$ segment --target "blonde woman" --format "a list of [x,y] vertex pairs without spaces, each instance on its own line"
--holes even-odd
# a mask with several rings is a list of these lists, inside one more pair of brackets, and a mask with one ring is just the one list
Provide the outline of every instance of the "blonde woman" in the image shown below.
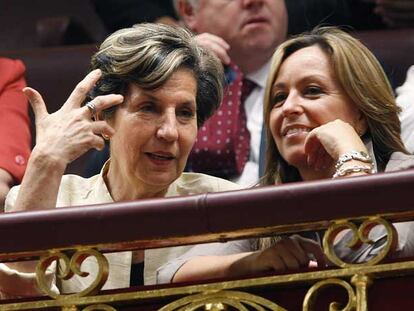
[[[360,176],[381,172],[406,169],[414,166],[414,157],[408,154],[400,138],[399,109],[396,104],[391,87],[378,61],[365,46],[348,34],[335,28],[319,28],[308,34],[301,35],[280,45],[273,56],[271,70],[265,91],[264,112],[268,143],[265,175],[262,185],[277,185],[292,182]],[[159,282],[184,281],[217,277],[242,276],[273,270],[280,271],[307,266],[313,256],[321,266],[325,264],[319,245],[300,236],[256,241],[241,241],[196,246],[180,258],[169,263],[158,271]],[[375,243],[354,251],[346,248],[346,242],[350,237],[346,234],[336,246],[338,252],[345,260],[357,262],[369,259],[383,246],[385,234],[382,228],[377,228],[372,232]],[[399,246],[397,256],[414,255],[413,222],[395,224],[399,235]]]

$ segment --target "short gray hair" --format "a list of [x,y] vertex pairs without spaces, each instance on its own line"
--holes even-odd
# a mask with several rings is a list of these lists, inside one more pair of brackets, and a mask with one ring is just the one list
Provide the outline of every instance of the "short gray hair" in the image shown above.
[[[224,78],[223,69],[219,60],[211,53],[197,44],[192,34],[183,28],[159,24],[143,23],[114,32],[102,43],[99,50],[92,58],[91,69],[101,69],[102,77],[90,94],[88,101],[100,95],[113,93],[125,95],[129,84],[136,84],[142,88],[149,90],[154,90],[160,87],[179,69],[185,68],[192,72],[197,83],[197,92],[196,96],[197,108],[197,122],[199,126],[214,113],[222,100]],[[111,107],[103,112],[105,118],[110,118],[116,108]]]

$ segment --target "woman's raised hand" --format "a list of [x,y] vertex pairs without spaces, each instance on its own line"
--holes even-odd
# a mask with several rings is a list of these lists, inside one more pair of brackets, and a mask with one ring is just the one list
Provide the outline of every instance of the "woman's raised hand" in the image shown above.
[[[46,155],[49,160],[59,162],[59,164],[66,165],[83,154],[91,148],[100,149],[104,148],[104,141],[101,135],[111,137],[114,133],[114,129],[104,120],[93,121],[91,112],[89,108],[85,106],[81,106],[85,99],[88,93],[94,86],[101,76],[101,72],[99,69],[91,72],[77,85],[67,100],[59,110],[51,114],[48,113],[46,105],[41,95],[36,90],[27,87],[23,91],[28,98],[34,112],[36,127],[36,151]],[[97,97],[90,102],[95,106],[97,114],[105,109],[123,102],[123,95],[110,94]]]
[[305,142],[305,152],[308,158],[307,159],[309,167],[316,169],[321,169],[330,168],[338,159],[342,155],[350,151],[362,151],[367,152],[366,148],[364,144],[355,129],[350,124],[338,119],[320,126],[312,130],[308,135]]

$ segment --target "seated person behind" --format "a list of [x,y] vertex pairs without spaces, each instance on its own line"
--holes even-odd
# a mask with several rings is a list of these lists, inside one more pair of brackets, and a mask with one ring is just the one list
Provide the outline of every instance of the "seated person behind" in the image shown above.
[[[346,33],[334,28],[321,28],[284,42],[275,52],[265,93],[264,108],[264,117],[269,145],[266,152],[266,173],[262,181],[262,185],[279,185],[284,183],[356,176],[363,176],[377,172],[401,170],[414,166],[414,157],[407,152],[400,138],[399,108],[396,104],[391,87],[378,61],[366,47]],[[311,253],[320,264],[325,265],[320,247],[299,236],[280,238],[269,245],[265,239],[260,242],[267,245],[258,251],[254,242],[245,240],[232,242],[196,245],[181,257],[168,263],[157,272],[158,283],[207,279],[217,277],[233,277],[250,275],[271,270],[277,271],[308,266],[310,261],[307,254]],[[348,233],[336,245],[336,252],[349,262],[360,262],[370,259],[384,244],[385,228],[375,227],[372,238],[376,243],[364,246],[363,251],[355,252],[345,246],[344,242],[350,238]],[[414,249],[410,244],[414,230],[413,222],[394,224],[400,236],[397,256],[414,255]]]
[[396,89],[397,96],[396,100],[398,105],[400,106],[402,110],[400,114],[401,125],[402,131],[402,138],[409,152],[414,153],[414,122],[412,122],[412,117],[414,114],[414,66],[411,66],[408,71],[406,80],[403,85]]
[[29,125],[28,108],[28,103],[22,91],[26,84],[24,77],[25,68],[22,62],[18,60],[13,60],[4,58],[0,58],[0,107],[1,111],[0,116],[0,213],[3,211],[5,198],[8,192],[13,185],[20,183],[23,177],[30,152],[31,137]]
[[[238,189],[237,185],[227,181],[201,174],[183,173],[187,158],[196,138],[198,127],[212,114],[219,104],[222,96],[223,70],[218,60],[208,52],[197,45],[192,35],[186,30],[158,24],[141,24],[135,27],[121,30],[109,36],[92,59],[92,71],[79,83],[60,110],[50,115],[40,94],[35,89],[25,88],[24,92],[30,100],[36,119],[37,143],[29,160],[26,174],[20,187],[11,189],[6,201],[6,212],[29,211],[76,205],[85,205],[184,195]],[[167,253],[173,258],[182,253],[182,248],[104,254],[110,262],[109,276],[104,289],[126,287],[139,284],[143,274],[131,272],[131,265],[141,265],[145,257],[145,283],[154,282],[156,268],[168,259]],[[0,292],[6,297],[40,295],[34,276],[35,261],[0,265]],[[105,138],[111,140],[110,159],[99,174],[88,179],[73,175],[63,176],[66,166],[91,148],[102,149]],[[90,274],[86,278],[77,277],[62,282],[58,290],[65,293],[80,291],[96,277],[97,271],[93,258],[87,258],[81,267]],[[49,275],[52,284],[54,274]]]

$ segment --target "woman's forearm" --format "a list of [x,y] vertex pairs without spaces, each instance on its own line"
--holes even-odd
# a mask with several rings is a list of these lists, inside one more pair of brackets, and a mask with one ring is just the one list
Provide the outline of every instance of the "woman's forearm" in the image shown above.
[[35,147],[29,159],[28,166],[19,191],[15,204],[8,212],[25,211],[55,208],[60,183],[66,167],[66,163],[58,159],[54,158],[42,150],[40,150]]
[[219,278],[245,276],[251,273],[251,267],[250,265],[252,256],[255,256],[255,252],[246,252],[237,254],[218,256],[199,256],[191,259],[181,266],[174,276],[172,282],[182,282],[204,280]]
[[0,212],[3,212],[4,210],[4,204],[6,196],[8,192],[13,184],[14,181],[13,178],[7,171],[0,168]]

